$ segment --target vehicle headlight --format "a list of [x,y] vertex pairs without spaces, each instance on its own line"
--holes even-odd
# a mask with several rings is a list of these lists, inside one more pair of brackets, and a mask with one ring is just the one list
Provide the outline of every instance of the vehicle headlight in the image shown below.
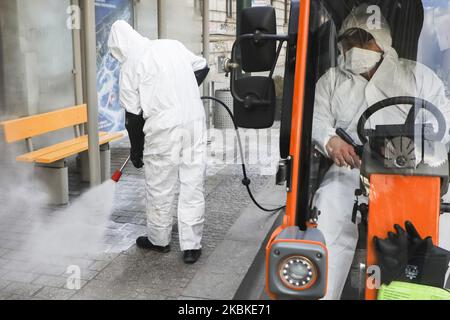
[[279,267],[279,275],[284,285],[289,288],[295,290],[304,290],[309,288],[314,285],[317,280],[318,273],[315,264],[309,259],[303,256],[292,256],[283,260]]
[[326,295],[328,274],[328,251],[325,244],[325,238],[318,228],[309,228],[303,232],[298,226],[285,227],[271,242],[267,247],[266,256],[266,290],[271,299],[283,299],[312,300],[321,299]]

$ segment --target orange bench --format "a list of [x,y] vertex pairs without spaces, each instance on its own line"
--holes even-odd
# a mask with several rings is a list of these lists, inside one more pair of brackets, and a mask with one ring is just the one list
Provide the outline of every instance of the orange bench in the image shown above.
[[[81,168],[84,173],[88,172],[87,164],[88,138],[86,135],[82,135],[83,129],[83,125],[87,123],[87,105],[80,105],[43,114],[21,118],[0,123],[3,128],[5,139],[7,143],[13,143],[21,141],[26,141],[29,153],[17,156],[17,161],[27,163],[33,163],[36,168],[36,173],[49,189],[50,201],[53,204],[68,204],[68,171],[66,159],[72,156],[80,154],[82,159],[81,164]],[[33,145],[32,138],[60,130],[64,129],[74,127],[75,138],[70,140],[64,141],[41,149],[35,150]],[[101,132],[99,135],[101,156],[102,160],[102,179],[105,180],[109,178],[110,170],[110,158],[109,143],[122,138],[124,134],[118,133],[107,133]]]

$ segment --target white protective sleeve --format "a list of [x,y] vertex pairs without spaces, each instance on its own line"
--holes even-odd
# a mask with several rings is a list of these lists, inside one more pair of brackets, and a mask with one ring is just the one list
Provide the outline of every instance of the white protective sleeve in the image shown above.
[[131,72],[131,70],[126,69],[122,70],[120,78],[120,101],[122,106],[127,112],[132,113],[137,115],[141,114],[142,110],[140,101],[139,90],[139,77],[137,72]]
[[201,57],[196,55],[186,48],[183,44],[179,43],[185,53],[185,54],[190,62],[191,62],[192,66],[194,72],[204,69],[207,65],[207,62],[205,58]]
[[331,110],[331,94],[330,71],[317,81],[316,88],[314,110],[314,114],[312,138],[315,145],[322,154],[329,157],[326,146],[331,138],[336,135],[334,125],[335,127],[336,122]]

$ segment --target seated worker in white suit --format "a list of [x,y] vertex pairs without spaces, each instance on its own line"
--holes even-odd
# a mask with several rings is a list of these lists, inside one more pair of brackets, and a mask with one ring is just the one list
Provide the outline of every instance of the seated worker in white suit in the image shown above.
[[[438,106],[446,119],[449,128],[450,103],[446,97],[444,84],[432,70],[417,62],[400,58],[393,47],[390,27],[382,15],[377,28],[369,23],[372,14],[365,3],[353,10],[343,23],[338,35],[340,53],[337,66],[330,69],[321,77],[316,86],[314,117],[313,142],[322,154],[333,161],[333,165],[326,174],[314,198],[314,205],[321,213],[319,220],[319,227],[324,234],[329,252],[329,265],[328,292],[325,299],[340,299],[355,252],[358,236],[357,226],[351,221],[356,189],[360,187],[360,170],[361,160],[355,152],[354,148],[336,135],[336,128],[342,128],[359,144],[360,142],[356,131],[359,118],[368,107],[387,98],[401,96],[409,96],[422,98]],[[393,107],[373,115],[371,122],[382,124],[389,122],[393,124],[404,123],[409,109]],[[448,131],[444,139],[448,142]]]

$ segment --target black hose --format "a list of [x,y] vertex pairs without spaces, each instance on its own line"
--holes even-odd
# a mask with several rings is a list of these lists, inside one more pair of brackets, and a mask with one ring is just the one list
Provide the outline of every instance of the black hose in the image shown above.
[[255,198],[250,188],[251,181],[248,177],[247,172],[242,145],[242,141],[239,132],[239,128],[237,125],[233,114],[229,107],[223,102],[217,98],[205,96],[200,98],[203,100],[211,100],[216,102],[226,109],[232,121],[237,135],[240,152],[242,163],[242,169],[244,178],[241,183],[245,186],[250,197],[254,204],[261,210],[266,212],[275,213],[286,208],[286,206],[281,207],[274,209],[268,209],[261,206]]

